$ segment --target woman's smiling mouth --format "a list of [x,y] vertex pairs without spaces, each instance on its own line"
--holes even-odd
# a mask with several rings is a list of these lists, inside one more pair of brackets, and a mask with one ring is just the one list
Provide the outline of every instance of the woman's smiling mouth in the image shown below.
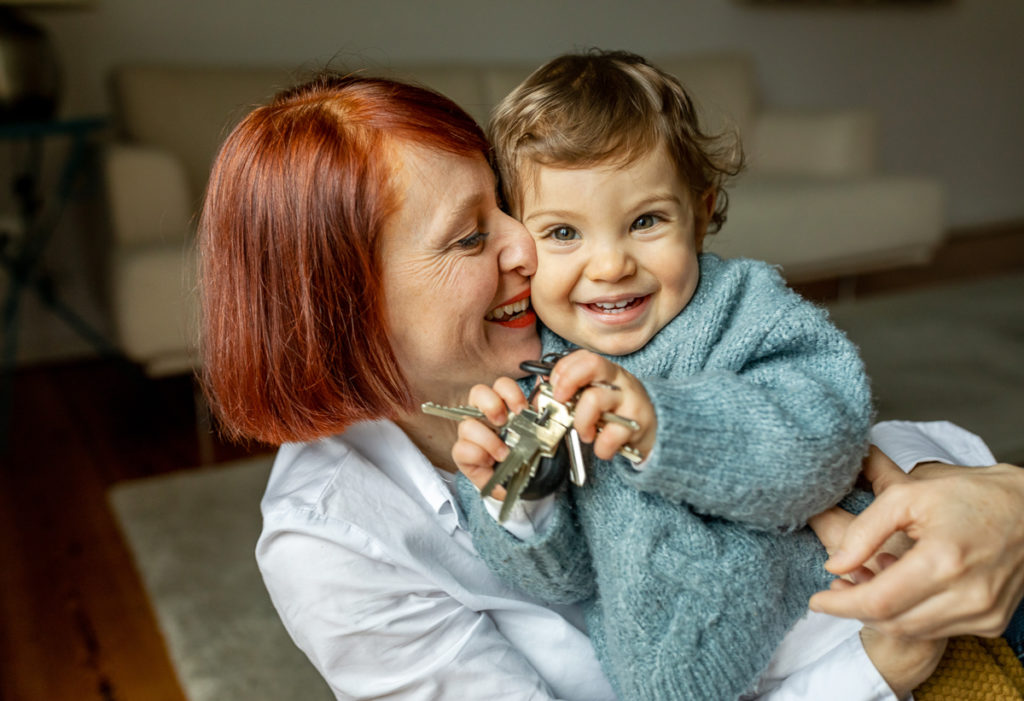
[[485,320],[498,323],[503,326],[511,328],[521,328],[533,324],[536,320],[536,316],[530,304],[530,292],[527,290],[512,299],[497,306],[486,314]]

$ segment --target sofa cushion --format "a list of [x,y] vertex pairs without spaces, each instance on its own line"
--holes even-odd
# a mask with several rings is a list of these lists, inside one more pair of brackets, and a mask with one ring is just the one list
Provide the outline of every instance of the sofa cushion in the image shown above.
[[749,171],[760,174],[832,177],[866,175],[876,170],[877,162],[878,126],[876,117],[867,110],[808,111],[772,111],[764,110],[756,119],[753,130],[745,139]]
[[113,75],[113,88],[120,129],[129,141],[162,149],[177,155],[183,162],[192,196],[197,203],[204,190],[214,155],[230,128],[255,105],[265,102],[279,90],[295,83],[296,74],[277,68],[202,67],[177,65],[132,65],[116,69]]
[[765,260],[782,266],[787,279],[794,281],[860,272],[872,269],[924,263],[930,258],[944,233],[944,191],[940,183],[932,178],[875,174],[871,176],[850,178],[744,177],[730,190],[728,218],[721,232],[706,239],[706,248],[727,257],[746,257]]
[[181,242],[171,246],[142,246],[122,247],[117,258],[113,281],[113,302],[119,342],[126,355],[134,359],[145,359],[148,373],[156,375],[178,372],[193,365],[198,341],[196,285],[196,260],[191,243]]
[[106,179],[111,225],[115,238],[119,243],[134,245],[143,243],[176,242],[184,240],[191,231],[193,199],[182,161],[170,152],[151,147],[122,144],[113,144],[106,151],[104,174]]

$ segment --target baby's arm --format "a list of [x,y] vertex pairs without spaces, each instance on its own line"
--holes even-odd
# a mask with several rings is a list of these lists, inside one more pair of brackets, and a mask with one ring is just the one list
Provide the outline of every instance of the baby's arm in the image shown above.
[[653,379],[644,382],[658,417],[658,439],[648,467],[641,472],[626,470],[626,477],[639,488],[689,503],[699,511],[763,527],[803,525],[809,517],[836,503],[851,488],[866,450],[872,412],[868,383],[855,347],[827,319],[823,311],[793,295],[778,313],[761,340],[740,364],[716,363],[714,356],[702,373],[676,380]]
[[[497,522],[485,507],[478,491],[493,475],[493,465],[507,455],[509,449],[495,432],[479,420],[464,420],[459,427],[459,438],[452,450],[452,456],[465,478],[458,481],[459,496],[465,511],[474,546],[493,572],[533,596],[548,603],[577,603],[594,595],[595,579],[586,542],[579,532],[568,494],[564,491],[554,495],[553,511],[542,531],[528,541],[518,538]],[[500,378],[493,387],[478,385],[471,390],[469,402],[482,410],[492,424],[501,425],[505,420],[509,410],[519,411],[527,406],[525,397],[512,379]],[[495,498],[504,499],[504,490],[499,487],[494,492]]]

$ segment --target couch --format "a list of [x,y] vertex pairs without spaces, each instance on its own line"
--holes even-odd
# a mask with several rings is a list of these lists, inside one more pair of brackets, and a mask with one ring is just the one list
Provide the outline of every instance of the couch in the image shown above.
[[[778,264],[792,282],[927,262],[945,233],[943,186],[931,177],[882,173],[877,166],[878,128],[873,114],[859,110],[813,112],[776,109],[760,104],[753,59],[741,53],[656,57],[657,64],[678,76],[696,97],[708,125],[738,129],[748,156],[748,169],[730,189],[730,217],[720,233],[708,239],[707,248],[725,255],[756,257]],[[194,226],[211,161],[226,132],[248,109],[304,76],[277,68],[169,65],[125,65],[114,70],[112,84],[118,136],[105,154],[105,184],[113,230],[110,266],[111,301],[118,343],[126,356],[154,376],[191,370],[196,364]],[[532,61],[515,64],[432,64],[385,66],[348,66],[419,81],[448,95],[484,124],[492,106],[539,63]]]

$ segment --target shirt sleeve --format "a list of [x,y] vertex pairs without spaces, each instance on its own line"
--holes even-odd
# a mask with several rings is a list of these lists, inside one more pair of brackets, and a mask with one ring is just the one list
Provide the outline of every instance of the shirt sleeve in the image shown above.
[[794,672],[769,689],[743,697],[745,701],[806,701],[810,699],[828,699],[832,701],[900,701],[871,662],[860,640],[859,634],[854,634],[812,663]]
[[941,462],[949,464],[969,466],[985,466],[995,464],[996,459],[982,439],[976,435],[948,421],[922,422],[896,421],[887,421],[876,424],[871,431],[870,441],[906,472],[910,472],[917,464],[928,462]]
[[297,517],[293,522],[275,524],[265,529],[257,548],[257,559],[266,587],[285,627],[339,699],[373,698],[410,700],[445,698],[531,699],[538,700],[554,698],[547,686],[528,662],[499,631],[488,614],[469,609],[424,576],[392,563],[379,545],[350,524],[318,522],[314,529]]
[[[553,494],[534,500],[519,499],[513,507],[503,525],[507,531],[521,540],[529,540],[544,532],[551,517],[554,512],[556,496]],[[484,506],[496,523],[499,517],[503,502],[491,497],[482,497]]]

